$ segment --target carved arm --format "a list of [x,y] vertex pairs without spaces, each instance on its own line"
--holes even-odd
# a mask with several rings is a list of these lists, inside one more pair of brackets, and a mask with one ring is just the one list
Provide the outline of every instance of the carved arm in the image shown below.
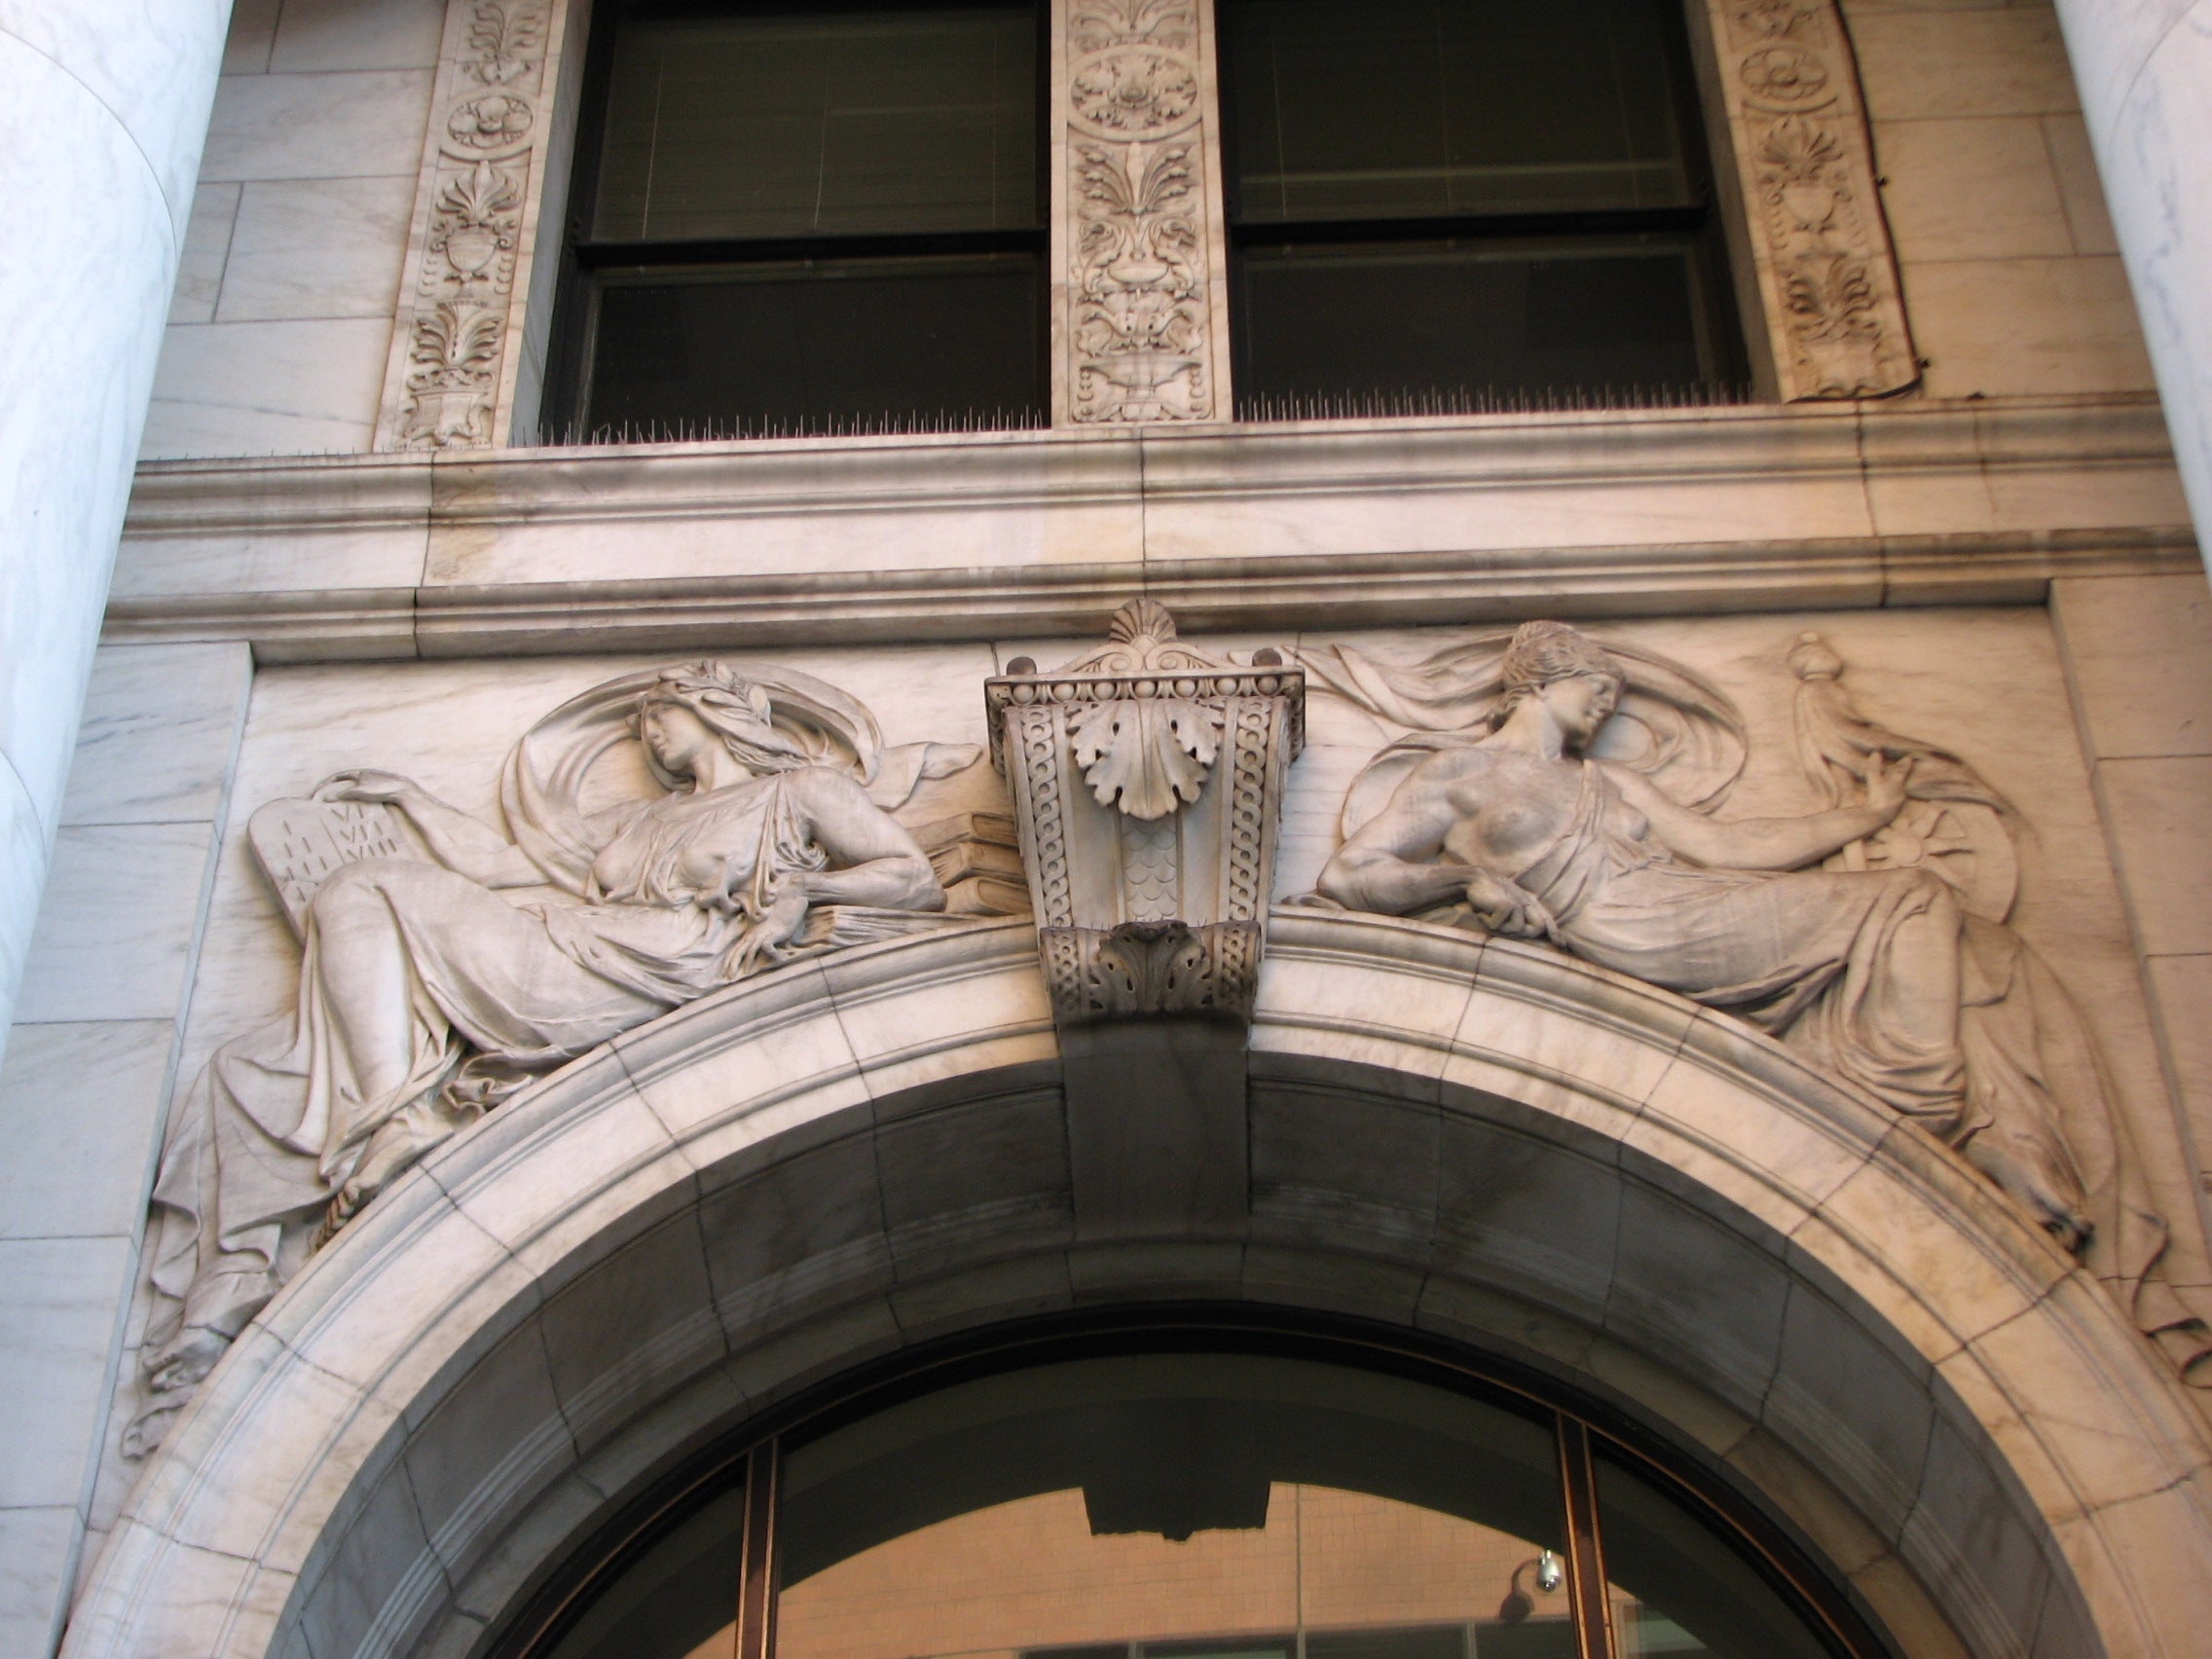
[[810,903],[851,903],[926,911],[942,910],[946,897],[926,855],[904,828],[869,799],[857,781],[827,769],[809,768],[791,775],[792,786],[807,818],[813,838],[829,856],[830,867],[792,878]]
[[490,889],[541,885],[546,878],[520,849],[479,821],[430,795],[412,780],[381,770],[361,768],[334,773],[313,792],[318,799],[387,803],[407,816],[439,863]]
[[1908,758],[1886,766],[1878,755],[1868,757],[1866,803],[1799,817],[1716,821],[1680,805],[1641,775],[1618,767],[1607,769],[1623,799],[1645,815],[1655,837],[1679,856],[1708,867],[1790,870],[1818,862],[1851,842],[1872,834],[1894,820],[1905,797],[1903,790],[1913,762]]

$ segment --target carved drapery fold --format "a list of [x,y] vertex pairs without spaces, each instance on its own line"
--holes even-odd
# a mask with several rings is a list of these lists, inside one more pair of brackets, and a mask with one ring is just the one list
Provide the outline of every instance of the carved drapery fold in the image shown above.
[[520,361],[519,339],[551,129],[551,108],[569,0],[450,0],[412,234],[379,422],[378,449],[483,448],[503,443]]
[[1913,385],[1920,376],[1883,211],[1856,60],[1834,0],[1707,0],[1714,60],[1758,291],[1743,308],[1763,317],[1779,395],[1785,401],[1886,395]]
[[1045,674],[1024,658],[985,685],[994,755],[1014,798],[1055,1018],[1065,1027],[1140,1014],[1186,1014],[1235,1019],[1250,1018],[1281,797],[1289,765],[1302,744],[1304,674],[1265,650],[1248,666],[1221,662],[1179,644],[1166,610],[1143,600],[1117,613],[1111,645]]
[[1056,297],[1055,424],[1213,420],[1228,415],[1225,269],[1210,26],[1203,0],[1059,0],[1053,46],[1054,268],[1066,284]]

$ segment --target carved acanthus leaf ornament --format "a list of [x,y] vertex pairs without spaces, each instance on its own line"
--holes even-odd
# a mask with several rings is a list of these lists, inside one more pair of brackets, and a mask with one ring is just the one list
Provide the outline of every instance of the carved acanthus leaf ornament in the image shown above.
[[1069,284],[1067,415],[1078,424],[1208,419],[1217,412],[1220,390],[1209,270],[1203,52],[1193,0],[1078,0],[1070,8],[1061,109],[1066,128]]
[[1104,702],[1072,714],[1069,722],[1075,756],[1096,799],[1143,822],[1160,819],[1199,795],[1218,749],[1225,719],[1221,709],[1180,699]]
[[1907,387],[1920,378],[1883,213],[1853,54],[1832,0],[1708,0],[1754,265],[1761,287],[1774,370],[1784,400],[1880,396]]
[[1248,666],[1224,662],[1182,645],[1163,607],[1140,600],[1116,614],[1109,645],[1044,674],[1023,657],[985,685],[995,759],[1009,778],[1040,931],[1040,947],[1057,1019],[1065,1026],[1149,1013],[1248,1017],[1272,876],[1274,833],[1287,768],[1302,743],[1305,676],[1266,649]]
[[510,345],[519,319],[531,197],[543,173],[546,124],[539,106],[549,92],[552,44],[559,36],[568,0],[450,0],[438,87],[440,117],[431,123],[415,235],[414,283],[403,296],[379,447],[428,449],[485,447],[497,441],[502,403],[512,379]]

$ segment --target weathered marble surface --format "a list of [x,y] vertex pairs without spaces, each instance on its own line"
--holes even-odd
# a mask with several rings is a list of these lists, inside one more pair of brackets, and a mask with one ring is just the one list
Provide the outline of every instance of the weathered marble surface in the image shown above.
[[236,645],[106,647],[95,656],[93,678],[88,688],[62,818],[64,825],[167,824],[214,820],[220,815],[252,677],[251,656]]
[[318,180],[270,180],[244,184],[229,240],[219,302],[208,320],[225,323],[289,319],[388,316],[402,277],[391,251],[403,244],[415,187],[411,176]]
[[[12,1150],[0,1172],[0,1237],[132,1236],[141,1225],[149,1164],[145,1153],[155,1145],[167,1093],[168,1066],[177,1029],[173,1010],[167,1017],[127,1021],[92,1020],[18,1025],[0,1077],[0,1134]],[[97,1105],[86,1099],[85,1079],[100,1077]]]
[[[12,342],[12,394],[0,431],[0,458],[7,480],[0,514],[11,546],[0,608],[0,750],[39,822],[38,841],[51,836],[69,756],[72,719],[83,689],[128,483],[128,453],[134,445],[183,220],[183,202],[166,199],[136,139],[92,92],[35,43],[73,52],[90,46],[32,25],[50,9],[31,7],[32,41],[0,27],[0,139],[19,187],[9,195],[11,244],[42,255],[11,261],[0,288],[0,322]],[[194,116],[206,106],[197,73],[212,83],[214,42],[196,55],[181,46],[167,99]],[[37,895],[35,884],[8,892],[1,932],[18,951]],[[151,73],[152,63],[120,45],[114,62],[85,66],[89,75]],[[131,88],[148,103],[148,142],[178,110],[161,111],[162,88]],[[107,302],[88,311],[81,296],[96,290]]]
[[[141,173],[149,170],[166,203],[172,229],[182,229],[197,174],[227,8],[226,0],[97,0],[93,4],[54,5],[42,0],[0,0],[0,35],[32,50],[72,80],[106,110],[108,120],[129,135]],[[10,152],[21,166],[31,159],[11,137]],[[48,279],[65,279],[60,272],[48,268]],[[57,130],[56,137],[83,130],[72,127]],[[55,183],[68,175],[47,175]]]
[[147,456],[241,455],[366,450],[373,432],[395,295],[401,280],[422,134],[446,10],[440,0],[240,0],[234,8],[179,284],[141,451]]
[[342,71],[224,77],[208,127],[201,176],[211,181],[335,178],[413,175],[431,81],[428,68],[376,69],[350,67]]
[[[76,725],[192,192],[221,42],[222,0],[118,0],[76,6],[0,2],[0,130],[8,253],[0,262],[0,334],[7,342],[7,394],[0,406],[0,1026],[18,1011],[50,848],[59,825]],[[36,1655],[50,1650],[67,1605],[129,1283],[133,1219],[116,1220],[108,1182],[88,1183],[81,1220],[57,1227],[50,1172],[18,1176],[10,1162],[12,1227],[49,1226],[0,1240],[0,1323],[11,1339],[0,1364],[0,1408],[10,1424],[0,1465],[0,1646]],[[145,1124],[149,1099],[121,1051],[117,1129]],[[81,1168],[85,1143],[29,1132],[10,1160],[45,1150]],[[35,1046],[3,1075],[17,1087],[43,1059]],[[107,1147],[118,1175],[133,1174],[129,1147]],[[110,1207],[102,1235],[85,1226],[98,1200]],[[187,950],[173,960],[172,985],[189,973]],[[25,1103],[10,1087],[5,1114],[19,1117]]]
[[375,394],[389,330],[386,319],[361,317],[177,325],[167,331],[145,423],[144,455],[179,457],[341,451],[361,447],[374,422]]
[[242,186],[239,183],[207,182],[196,190],[180,254],[178,273],[168,314],[168,322],[205,323],[212,320]]

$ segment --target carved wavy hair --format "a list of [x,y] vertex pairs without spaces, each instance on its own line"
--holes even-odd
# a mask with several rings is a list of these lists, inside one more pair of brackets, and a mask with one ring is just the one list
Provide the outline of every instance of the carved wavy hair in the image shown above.
[[1578,677],[1607,678],[1619,685],[1625,684],[1626,675],[1618,659],[1567,624],[1540,619],[1518,627],[1500,663],[1501,690],[1490,718],[1493,729],[1502,725],[1520,704],[1550,683]]
[[[635,730],[649,708],[673,706],[687,709],[720,739],[729,753],[756,775],[791,770],[810,764],[815,758],[772,722],[772,703],[766,689],[746,680],[729,663],[704,661],[662,670],[654,685],[639,696],[632,724]],[[648,750],[647,759],[657,777],[662,769]],[[673,787],[677,780],[662,778]]]

